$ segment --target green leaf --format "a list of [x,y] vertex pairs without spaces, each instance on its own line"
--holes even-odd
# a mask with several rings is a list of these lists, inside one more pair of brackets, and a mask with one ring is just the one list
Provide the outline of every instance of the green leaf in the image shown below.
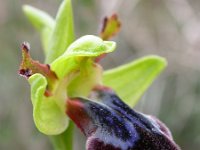
[[47,14],[47,13],[43,11],[28,5],[24,5],[23,8],[23,10],[26,15],[35,28],[39,30],[40,31],[44,29],[46,27],[51,28],[49,29],[53,29],[54,25],[54,21],[52,17]]
[[50,38],[49,47],[49,49],[46,60],[46,63],[50,63],[52,62],[58,57],[63,54],[69,45],[73,42],[74,38],[73,18],[72,8],[71,4],[71,0],[64,0],[60,7],[58,12],[57,14],[55,27],[52,34]]
[[47,28],[42,29],[44,30],[42,31],[40,36],[41,36],[42,45],[45,53],[45,56],[47,56],[49,49],[49,44],[50,36],[52,33],[52,29],[45,27]]
[[[111,52],[115,49],[116,45],[115,42],[109,41],[104,41],[100,38],[96,36],[91,35],[87,35],[80,38],[74,42],[70,45],[65,53],[54,61],[51,65],[51,69],[57,74],[58,78],[61,78],[65,76],[70,71],[78,66],[81,60],[80,56],[81,57],[96,57],[101,55],[102,54]],[[78,56],[79,58],[79,59],[77,58]]]
[[33,75],[28,79],[28,80],[31,86],[31,98],[33,105],[33,113],[34,121],[39,131],[45,134],[50,135],[56,135],[61,133],[68,127],[68,123],[69,121],[65,113],[64,109],[60,108],[56,101],[58,101],[55,97],[51,96],[50,97],[46,97],[44,94],[47,86],[47,81],[45,77],[42,75],[37,73]]
[[27,17],[33,25],[33,26],[40,32],[42,43],[46,54],[48,50],[48,48],[49,38],[51,34],[54,27],[55,23],[52,17],[50,16],[45,12],[33,7],[28,5],[24,5],[23,8],[23,10]]
[[103,76],[103,83],[108,86],[112,87],[127,104],[132,107],[137,103],[139,99],[143,94],[146,90],[152,83],[155,79],[166,66],[167,64],[166,60],[164,58],[157,56],[148,56],[137,60],[125,65],[123,65],[117,68],[106,71]]

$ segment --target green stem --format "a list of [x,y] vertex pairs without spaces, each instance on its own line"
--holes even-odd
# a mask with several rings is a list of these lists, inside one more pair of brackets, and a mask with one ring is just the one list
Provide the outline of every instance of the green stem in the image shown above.
[[73,150],[73,128],[74,126],[72,122],[70,120],[69,126],[66,131],[65,131],[61,134],[60,135],[50,136],[50,138],[54,148],[54,150]]

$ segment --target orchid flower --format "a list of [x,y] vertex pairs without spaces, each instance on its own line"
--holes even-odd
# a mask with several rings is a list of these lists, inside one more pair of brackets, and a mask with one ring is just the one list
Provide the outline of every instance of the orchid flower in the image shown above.
[[63,0],[55,19],[46,13],[31,6],[25,5],[23,9],[28,18],[40,33],[45,56],[45,63],[41,63],[33,59],[30,54],[30,45],[26,42],[23,43],[21,48],[22,52],[22,61],[19,70],[19,74],[27,79],[30,84],[31,92],[31,99],[33,106],[33,116],[35,124],[38,130],[43,133],[50,136],[56,150],[73,150],[73,125],[72,121],[76,124],[87,137],[87,150],[138,150],[143,149],[156,150],[160,149],[175,150],[179,149],[174,142],[170,132],[165,125],[155,118],[135,111],[131,109],[138,101],[148,87],[166,66],[166,60],[159,56],[147,56],[139,59],[132,62],[104,72],[99,61],[109,53],[114,51],[116,47],[116,43],[108,40],[117,34],[121,27],[121,23],[116,14],[105,18],[99,35],[85,35],[75,40],[74,34],[72,6],[70,0]]

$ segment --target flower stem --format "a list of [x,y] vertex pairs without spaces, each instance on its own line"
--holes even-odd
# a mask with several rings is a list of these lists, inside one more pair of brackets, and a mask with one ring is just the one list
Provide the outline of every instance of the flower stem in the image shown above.
[[54,149],[55,150],[73,150],[73,130],[74,126],[72,122],[70,120],[69,126],[66,131],[65,130],[62,134],[58,135],[50,136],[50,139],[53,145]]

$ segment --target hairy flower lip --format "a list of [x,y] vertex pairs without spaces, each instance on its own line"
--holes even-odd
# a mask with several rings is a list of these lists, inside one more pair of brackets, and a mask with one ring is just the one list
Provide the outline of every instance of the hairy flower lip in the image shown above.
[[100,92],[94,96],[98,97],[98,102],[93,101],[82,98],[74,98],[67,100],[67,114],[75,123],[87,137],[87,150],[99,150],[94,143],[99,144],[101,143],[104,148],[105,149],[111,146],[113,150],[117,149],[122,150],[144,150],[149,146],[150,150],[158,150],[162,149],[169,150],[181,150],[174,142],[170,132],[166,126],[157,119],[153,117],[144,115],[134,111],[132,113],[134,114],[128,114],[130,110],[129,106],[125,107],[123,103],[115,94],[109,87],[98,86],[94,88],[94,92]]

